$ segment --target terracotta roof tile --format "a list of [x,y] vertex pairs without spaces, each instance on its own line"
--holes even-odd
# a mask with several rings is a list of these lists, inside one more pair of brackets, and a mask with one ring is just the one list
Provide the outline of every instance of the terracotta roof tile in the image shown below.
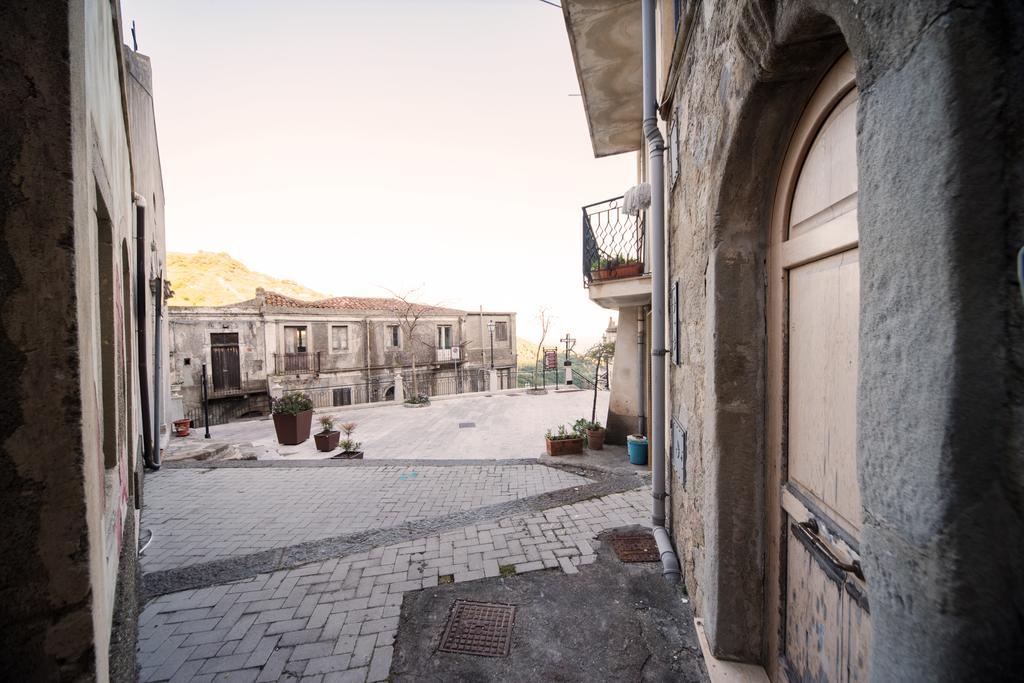
[[[397,298],[367,297],[336,297],[311,301],[306,301],[290,297],[267,290],[264,294],[266,306],[274,308],[317,309],[371,311],[382,311],[399,312],[405,309],[406,304]],[[456,315],[465,314],[463,310],[413,303],[412,305],[430,313]]]

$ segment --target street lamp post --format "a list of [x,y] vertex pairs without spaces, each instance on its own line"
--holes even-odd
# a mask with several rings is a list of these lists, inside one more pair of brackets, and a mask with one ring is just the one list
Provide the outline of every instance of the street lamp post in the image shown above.
[[495,323],[492,319],[487,325],[490,335],[490,368],[494,370],[494,337]]
[[576,339],[571,337],[570,333],[568,331],[564,338],[558,341],[560,341],[565,344],[565,357],[563,365],[565,374],[565,383],[570,386],[573,382],[571,371],[571,362],[569,356],[576,343]]

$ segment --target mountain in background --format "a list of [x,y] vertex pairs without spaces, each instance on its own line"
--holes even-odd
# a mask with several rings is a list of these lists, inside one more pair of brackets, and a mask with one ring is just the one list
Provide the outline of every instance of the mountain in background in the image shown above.
[[252,271],[226,253],[201,252],[195,253],[168,253],[167,276],[175,295],[167,304],[171,306],[216,306],[230,304],[254,298],[256,289],[260,287],[292,297],[305,300],[323,299],[329,296],[310,289],[289,280],[278,279],[268,275]]

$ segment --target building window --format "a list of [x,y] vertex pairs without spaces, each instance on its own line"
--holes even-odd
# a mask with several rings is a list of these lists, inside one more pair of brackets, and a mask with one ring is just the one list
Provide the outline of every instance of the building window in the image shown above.
[[439,325],[437,328],[438,333],[437,338],[437,349],[451,349],[453,337],[452,326],[448,325]]
[[400,325],[387,325],[387,344],[388,346],[397,348],[401,346],[401,340]]
[[285,349],[286,353],[303,353],[307,352],[307,330],[305,326],[285,326]]
[[332,326],[332,337],[331,344],[332,352],[341,352],[349,350],[349,330],[348,326]]
[[508,335],[508,322],[495,322],[494,335],[495,341],[500,342],[507,342],[509,338]]
[[352,404],[352,388],[338,388],[333,390],[333,406],[346,406]]

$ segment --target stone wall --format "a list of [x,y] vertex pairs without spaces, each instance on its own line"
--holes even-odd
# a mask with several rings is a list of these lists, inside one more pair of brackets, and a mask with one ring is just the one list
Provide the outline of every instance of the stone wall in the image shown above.
[[873,675],[876,680],[959,680],[1019,672],[1022,656],[1024,497],[1022,309],[1013,270],[1013,254],[1024,243],[1021,216],[1021,99],[1012,95],[1022,80],[1022,8],[1001,2],[969,8],[950,2],[745,1],[736,3],[692,2],[670,101],[662,102],[680,133],[679,174],[669,191],[669,283],[680,281],[683,363],[670,369],[670,416],[687,430],[687,472],[672,471],[673,527],[690,592],[718,656],[775,664],[767,650],[776,588],[765,583],[777,529],[766,523],[765,382],[765,257],[770,215],[782,154],[809,95],[829,66],[848,48],[855,60],[859,90],[858,143],[861,300],[858,465],[865,517],[864,554],[873,626]]
[[[17,680],[107,680],[112,649],[120,672],[133,669],[131,651],[118,646],[133,629],[134,573],[120,559],[134,554],[137,541],[135,504],[141,423],[137,351],[134,336],[135,261],[133,189],[118,6],[95,0],[78,0],[66,3],[4,4],[0,11],[5,33],[0,49],[5,67],[0,79],[0,218],[4,239],[0,241],[2,327],[0,331],[0,356],[5,389],[0,432],[0,505],[7,527],[0,546],[4,557],[0,614],[1,665],[7,678]],[[111,639],[115,609],[118,614],[118,638]]]

